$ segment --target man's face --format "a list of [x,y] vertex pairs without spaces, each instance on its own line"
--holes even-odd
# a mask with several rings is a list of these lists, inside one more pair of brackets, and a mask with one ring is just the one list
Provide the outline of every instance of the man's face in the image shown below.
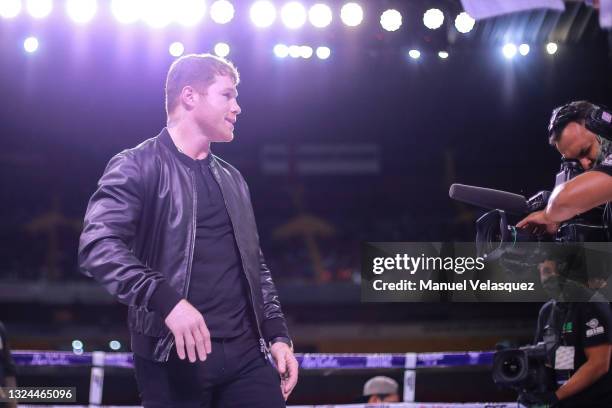
[[208,137],[210,142],[228,142],[233,140],[234,125],[241,110],[237,102],[237,91],[235,85],[230,77],[217,75],[214,81],[204,93],[198,93],[197,100],[194,111],[195,120],[203,133]]
[[601,147],[596,135],[577,122],[570,122],[563,131],[559,139],[555,144],[557,149],[565,159],[575,159],[579,161],[584,170],[592,168],[598,156]]

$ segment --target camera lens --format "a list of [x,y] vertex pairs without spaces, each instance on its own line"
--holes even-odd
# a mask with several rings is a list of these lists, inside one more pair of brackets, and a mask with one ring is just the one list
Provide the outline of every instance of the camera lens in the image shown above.
[[521,372],[522,368],[522,361],[515,356],[511,356],[502,363],[501,370],[502,374],[507,378],[513,378],[517,376]]

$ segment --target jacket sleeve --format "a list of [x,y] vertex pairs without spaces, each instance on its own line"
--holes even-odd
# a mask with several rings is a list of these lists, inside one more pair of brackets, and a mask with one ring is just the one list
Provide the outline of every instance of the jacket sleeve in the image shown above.
[[146,266],[136,257],[131,249],[131,245],[137,230],[143,206],[143,195],[144,187],[141,170],[130,152],[122,152],[111,159],[98,183],[98,187],[89,202],[84,221],[84,225],[79,244],[79,264],[83,273],[95,279],[104,286],[107,291],[122,303],[135,306],[148,306],[166,316],[181,297],[167,282],[162,274]]
[[[259,236],[257,230],[256,223],[254,222],[255,228],[256,243],[258,252],[260,275],[260,282],[263,300],[263,312],[262,333],[266,342],[268,342],[278,337],[290,338],[284,315],[281,306],[278,295],[270,270],[265,262],[265,258],[260,246]],[[248,206],[253,219],[255,220],[249,188],[244,178],[240,175],[240,178],[244,187]]]
[[259,248],[260,279],[263,298],[263,309],[264,320],[262,324],[262,329],[266,342],[270,342],[273,338],[281,337],[290,338],[278,296],[278,294],[269,269],[266,264],[263,252]]

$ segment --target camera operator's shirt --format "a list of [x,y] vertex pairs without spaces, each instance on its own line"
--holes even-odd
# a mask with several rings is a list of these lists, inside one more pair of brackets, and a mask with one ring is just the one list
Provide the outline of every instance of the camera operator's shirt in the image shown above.
[[[541,308],[538,320],[538,327],[536,335],[536,341],[542,341],[544,328],[554,307],[561,307],[560,320],[554,325],[560,328],[560,346],[570,347],[574,349],[574,365],[569,374],[573,375],[587,360],[584,349],[604,344],[612,344],[612,310],[609,302],[566,303],[555,306],[555,301],[549,301]],[[589,387],[581,392],[562,401],[559,407],[612,407],[612,373],[610,370]]]
[[612,176],[612,154],[610,154],[599,164],[591,169],[594,171],[598,171],[603,172],[611,176]]

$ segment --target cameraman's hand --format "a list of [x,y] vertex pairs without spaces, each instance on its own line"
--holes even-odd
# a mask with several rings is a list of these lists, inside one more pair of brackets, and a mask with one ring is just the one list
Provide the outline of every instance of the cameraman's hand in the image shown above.
[[556,395],[554,391],[549,391],[545,392],[521,393],[519,396],[518,402],[523,405],[530,408],[540,407],[544,408],[555,407],[559,400]]
[[203,317],[201,313],[186,300],[182,299],[172,310],[165,319],[165,323],[174,336],[177,353],[180,359],[185,359],[186,353],[191,363],[196,362],[196,351],[200,361],[206,360],[207,354],[212,352],[210,334]]
[[558,231],[560,224],[549,220],[546,215],[545,210],[541,210],[532,213],[516,224],[517,228],[524,228],[534,234],[539,235],[546,233],[553,235]]

